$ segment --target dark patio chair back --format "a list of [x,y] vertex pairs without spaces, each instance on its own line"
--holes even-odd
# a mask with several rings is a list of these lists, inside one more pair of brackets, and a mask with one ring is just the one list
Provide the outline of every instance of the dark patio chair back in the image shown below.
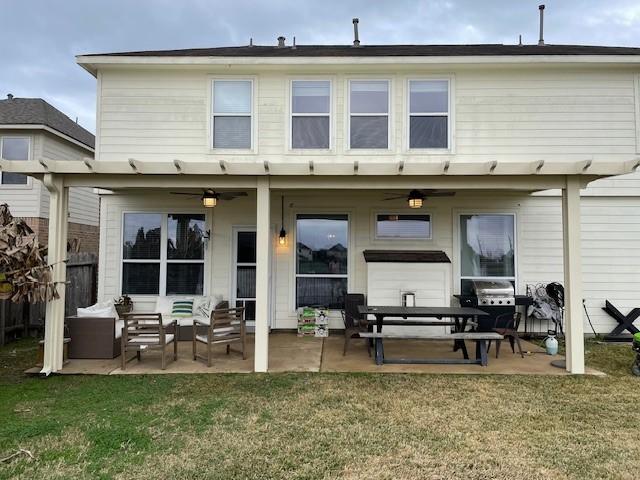
[[345,328],[349,329],[358,327],[363,317],[358,311],[358,306],[366,304],[364,294],[352,294],[345,294],[345,303],[344,316]]

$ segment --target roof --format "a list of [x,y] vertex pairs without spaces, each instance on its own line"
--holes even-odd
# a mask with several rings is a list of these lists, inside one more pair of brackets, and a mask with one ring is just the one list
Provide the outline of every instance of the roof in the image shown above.
[[640,48],[630,47],[567,45],[559,45],[547,44],[542,46],[534,45],[474,44],[472,45],[367,45],[356,47],[349,45],[304,45],[280,47],[274,46],[249,46],[205,48],[170,50],[136,51],[82,55],[88,57],[93,56],[176,57],[326,57],[415,56],[433,57],[446,56],[529,56],[552,55],[556,56],[583,55],[640,55]]
[[426,250],[364,250],[363,253],[366,263],[377,262],[387,263],[391,262],[400,263],[452,263],[444,251]]
[[94,135],[76,123],[63,113],[42,99],[38,98],[9,98],[0,101],[0,125],[43,125],[50,128],[75,140],[92,149],[95,147],[95,139]]

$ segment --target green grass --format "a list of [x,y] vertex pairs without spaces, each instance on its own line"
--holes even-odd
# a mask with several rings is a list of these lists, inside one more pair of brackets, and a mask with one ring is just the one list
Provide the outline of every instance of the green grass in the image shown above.
[[630,376],[631,348],[587,343],[588,365],[608,372],[608,377],[583,377],[333,374],[87,376],[57,376],[46,379],[27,377],[21,373],[35,359],[35,341],[20,341],[0,349],[0,459],[22,448],[32,452],[34,459],[22,454],[0,465],[0,478],[48,479],[55,478],[166,478],[179,479],[276,478],[299,479],[350,478],[461,478],[476,479],[499,478],[635,478],[640,451],[637,429],[640,419],[640,379]]

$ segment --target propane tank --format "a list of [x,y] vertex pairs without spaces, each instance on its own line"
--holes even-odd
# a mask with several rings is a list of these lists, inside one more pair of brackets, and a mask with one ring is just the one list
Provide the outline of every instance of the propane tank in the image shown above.
[[555,336],[550,334],[547,338],[545,342],[546,352],[549,355],[556,355],[558,351],[558,342]]

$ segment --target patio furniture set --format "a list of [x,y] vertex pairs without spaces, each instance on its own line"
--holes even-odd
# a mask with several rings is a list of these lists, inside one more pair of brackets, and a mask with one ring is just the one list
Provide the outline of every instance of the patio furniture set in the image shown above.
[[[520,355],[524,358],[518,334],[518,328],[520,320],[520,313],[498,315],[489,330],[478,329],[479,320],[490,315],[478,308],[464,307],[417,307],[395,306],[366,306],[364,294],[347,294],[345,300],[345,309],[343,313],[345,324],[345,340],[343,353],[345,356],[351,341],[355,338],[365,339],[369,356],[374,347],[376,364],[478,364],[484,366],[488,365],[488,352],[492,342],[496,341],[496,358],[498,358],[501,342],[505,339],[509,340],[513,353],[517,344]],[[461,350],[463,358],[394,358],[384,357],[384,339],[396,340],[453,341],[453,352]],[[451,333],[415,333],[415,328],[409,333],[388,333],[382,330],[384,326],[425,327],[440,326],[451,327]],[[472,341],[476,343],[475,357],[470,360],[465,341]],[[469,332],[466,327],[472,327]]]

